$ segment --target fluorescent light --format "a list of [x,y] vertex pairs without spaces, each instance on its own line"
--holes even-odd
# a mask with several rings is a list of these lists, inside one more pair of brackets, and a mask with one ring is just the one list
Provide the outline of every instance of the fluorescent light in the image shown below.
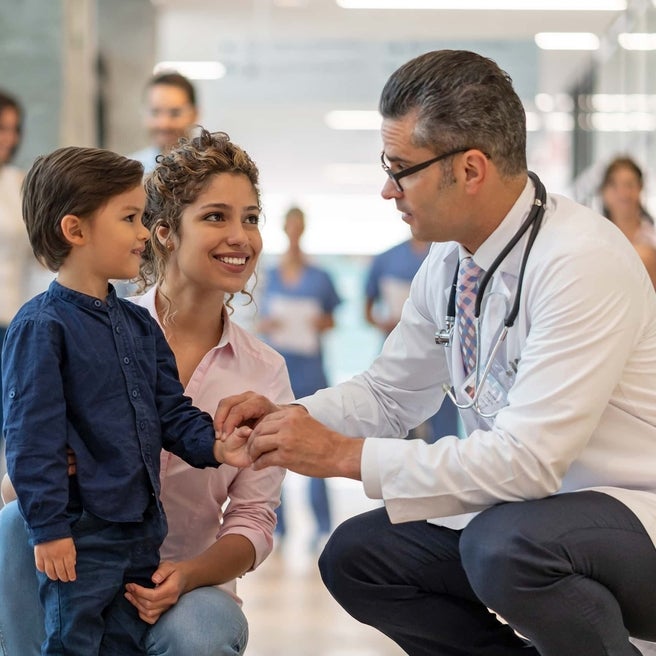
[[540,130],[542,126],[542,123],[539,114],[535,112],[527,111],[525,112],[526,118],[526,128],[527,132],[536,132]]
[[622,33],[618,35],[618,41],[621,47],[627,50],[656,50],[656,34],[652,33]]
[[656,113],[656,94],[591,94],[578,96],[578,102],[579,108],[584,111],[591,111],[605,113],[637,112],[642,113]]
[[627,6],[626,0],[336,0],[337,5],[346,9],[432,9],[455,10],[518,10],[523,11],[534,10],[547,11],[551,10],[596,11],[624,11]]
[[600,40],[595,34],[587,32],[541,32],[534,35],[535,42],[538,47],[545,50],[599,50]]
[[225,76],[226,72],[225,66],[221,63],[217,61],[163,61],[156,64],[153,70],[153,74],[157,74],[168,71],[175,71],[193,80],[210,80],[219,79]]
[[549,132],[571,132],[574,128],[574,118],[570,113],[564,112],[552,112],[544,115],[545,130]]
[[584,129],[592,129],[599,132],[653,132],[656,128],[656,117],[650,113],[631,112],[633,113],[606,113],[608,114],[597,113],[591,114],[583,125]]
[[336,110],[328,112],[325,116],[325,122],[331,128],[337,130],[379,130],[381,126],[381,116],[378,111],[368,110]]

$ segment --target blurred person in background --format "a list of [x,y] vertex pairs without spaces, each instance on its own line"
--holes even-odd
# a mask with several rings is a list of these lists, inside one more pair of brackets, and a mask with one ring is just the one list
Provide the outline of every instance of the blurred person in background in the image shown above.
[[[404,303],[408,297],[412,280],[422,264],[430,248],[430,243],[412,237],[375,256],[369,269],[365,285],[365,319],[371,325],[379,329],[385,339],[400,320]],[[442,435],[458,435],[458,412],[449,398],[445,398],[438,412],[430,419],[409,431],[408,438],[420,438],[432,443]]]
[[[198,118],[195,88],[190,80],[178,72],[170,71],[153,75],[146,84],[145,91],[144,125],[148,133],[152,144],[127,156],[142,163],[145,175],[151,173],[156,166],[158,157],[174,148],[181,138],[190,136],[191,131]],[[128,297],[134,295],[139,287],[136,281],[118,281],[113,281],[118,297]]]
[[644,185],[643,172],[636,162],[628,156],[621,156],[612,160],[605,169],[600,187],[603,215],[617,225],[633,245],[646,267],[653,284],[656,288],[656,230],[653,219],[643,205],[642,196]]
[[[301,246],[301,239],[305,229],[305,214],[299,207],[292,207],[286,212],[283,229],[288,239],[288,247],[277,266],[267,270],[261,310],[262,318],[258,325],[258,329],[268,343],[284,356],[287,365],[295,398],[309,395],[328,386],[323,359],[322,336],[335,326],[334,311],[341,301],[329,273],[310,263]],[[312,477],[309,482],[310,503],[316,524],[316,530],[313,540],[313,548],[320,547],[332,530],[330,504],[325,479]],[[278,510],[277,535],[284,537],[287,529],[282,503]]]
[[189,79],[177,72],[164,72],[152,76],[145,87],[145,107],[144,126],[148,132],[151,143],[148,147],[130,154],[130,158],[138,160],[143,164],[145,174],[150,173],[155,167],[157,157],[177,145],[179,138],[188,136],[198,119],[198,113],[195,88]]
[[[7,92],[0,89],[0,347],[3,340],[9,323],[19,308],[36,292],[42,270],[33,256],[22,217],[21,200],[21,187],[25,172],[11,163],[21,143],[23,120],[23,110],[18,100]],[[5,472],[4,447],[4,439],[0,431],[0,477]],[[3,420],[2,406],[0,402],[0,428]]]

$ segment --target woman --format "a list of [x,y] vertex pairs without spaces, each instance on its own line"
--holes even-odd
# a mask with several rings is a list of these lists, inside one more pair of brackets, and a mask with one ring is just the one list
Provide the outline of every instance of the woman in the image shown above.
[[[293,398],[284,361],[277,353],[229,321],[230,301],[246,284],[253,273],[262,248],[257,168],[247,154],[222,134],[203,131],[198,138],[183,143],[165,156],[146,182],[147,202],[144,220],[152,232],[142,268],[143,285],[154,284],[145,294],[134,299],[159,321],[176,358],[180,377],[195,405],[213,414],[221,397],[255,388],[287,404]],[[244,653],[249,629],[235,592],[235,579],[258,566],[271,551],[275,517],[284,471],[278,468],[257,471],[226,466],[205,470],[193,469],[173,455],[162,452],[162,501],[168,518],[169,532],[161,551],[162,561],[153,578],[155,589],[128,583],[126,594],[144,620],[152,624],[145,646],[147,656],[224,656]],[[37,656],[41,635],[35,635],[42,623],[35,585],[30,585],[34,566],[16,504],[9,504],[0,514],[0,655]]]
[[631,242],[641,258],[655,287],[656,287],[656,231],[653,220],[642,205],[641,198],[643,187],[643,173],[639,166],[630,157],[618,157],[611,161],[605,169],[600,190],[604,215],[619,227]]
[[[289,372],[293,391],[297,399],[306,396],[328,386],[323,362],[322,335],[335,326],[333,312],[341,300],[328,273],[324,270],[309,263],[301,247],[301,241],[305,228],[305,216],[301,209],[292,206],[285,215],[284,230],[288,240],[288,248],[278,265],[268,271],[262,302],[262,320],[259,325],[259,329],[269,343],[284,356]],[[316,549],[323,546],[332,529],[328,494],[325,479],[311,477],[309,487],[310,501],[316,524],[312,547]],[[283,538],[287,529],[282,504],[278,510],[278,533]]]

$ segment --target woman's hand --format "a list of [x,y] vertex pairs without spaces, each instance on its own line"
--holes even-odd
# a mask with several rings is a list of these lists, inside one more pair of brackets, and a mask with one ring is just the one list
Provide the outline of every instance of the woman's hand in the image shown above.
[[127,583],[125,597],[138,611],[139,617],[144,621],[150,624],[155,624],[161,615],[176,604],[185,590],[186,578],[180,563],[163,560],[151,578],[157,587],[147,588],[134,583]]

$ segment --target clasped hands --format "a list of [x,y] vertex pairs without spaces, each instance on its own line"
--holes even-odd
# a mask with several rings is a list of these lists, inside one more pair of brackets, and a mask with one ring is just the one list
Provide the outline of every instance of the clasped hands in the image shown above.
[[334,456],[334,442],[339,439],[338,435],[310,416],[304,407],[296,405],[278,406],[265,397],[251,392],[224,398],[218,405],[214,421],[218,441],[224,445],[223,462],[243,467],[246,460],[257,470],[270,466],[280,466],[305,475],[318,477],[336,475],[333,471],[325,468],[326,462]]

